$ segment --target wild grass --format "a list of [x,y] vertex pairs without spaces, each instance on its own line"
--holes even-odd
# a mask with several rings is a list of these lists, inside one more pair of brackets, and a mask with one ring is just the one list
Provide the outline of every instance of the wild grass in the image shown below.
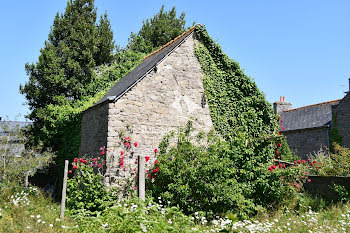
[[116,232],[234,232],[303,232],[307,233],[316,232],[350,232],[350,203],[330,203],[322,199],[301,194],[287,205],[281,206],[275,210],[260,212],[253,218],[238,221],[233,214],[229,214],[225,217],[218,217],[211,221],[207,221],[200,213],[196,213],[192,216],[186,216],[177,208],[168,203],[163,203],[160,198],[156,202],[149,199],[144,203],[136,199],[127,200],[120,202],[96,216],[90,216],[82,212],[73,216],[66,216],[63,221],[59,219],[60,206],[35,188],[25,189],[2,189],[0,196],[0,232]]

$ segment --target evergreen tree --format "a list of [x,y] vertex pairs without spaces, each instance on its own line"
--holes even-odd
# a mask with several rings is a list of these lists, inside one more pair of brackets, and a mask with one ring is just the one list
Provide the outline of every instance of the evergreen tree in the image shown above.
[[112,52],[114,48],[113,35],[106,13],[97,25],[96,20],[96,9],[94,6],[94,0],[70,0],[67,4],[64,14],[57,14],[47,40],[43,49],[41,49],[39,59],[36,64],[26,64],[25,68],[29,76],[29,80],[25,85],[20,87],[20,92],[26,96],[29,106],[32,111],[29,115],[29,119],[35,121],[42,117],[39,113],[41,109],[50,104],[59,105],[69,102],[73,102],[85,95],[90,94],[84,87],[95,80],[93,70],[95,66],[112,62]]
[[137,34],[132,33],[129,40],[128,48],[134,51],[146,53],[150,53],[155,49],[165,44],[183,33],[186,29],[185,25],[186,23],[185,18],[185,14],[183,11],[180,16],[176,18],[176,10],[174,6],[169,12],[164,11],[164,6],[163,4],[159,12],[151,18],[146,19],[146,21],[143,21],[143,24],[140,30]]

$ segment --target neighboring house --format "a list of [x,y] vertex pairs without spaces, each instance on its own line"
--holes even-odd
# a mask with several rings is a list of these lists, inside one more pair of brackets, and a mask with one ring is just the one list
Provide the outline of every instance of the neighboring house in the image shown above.
[[0,147],[2,149],[7,148],[11,150],[9,151],[12,155],[15,154],[16,156],[20,156],[20,155],[24,149],[24,147],[23,140],[15,134],[18,134],[20,130],[31,124],[30,122],[9,121],[1,121],[1,116],[0,118],[0,142],[1,140]]
[[339,134],[342,139],[342,145],[350,148],[350,97],[348,92],[347,95],[342,99],[335,100],[292,109],[292,104],[285,101],[285,97],[281,97],[280,101],[274,103],[274,109],[276,114],[281,116],[283,123],[284,130],[281,132],[287,137],[287,142],[292,152],[296,153],[300,158],[306,158],[311,154],[330,147],[330,132],[331,128],[337,127]]
[[192,119],[194,127],[208,132],[212,127],[209,109],[205,96],[202,80],[203,75],[200,64],[194,53],[196,38],[195,28],[193,27],[155,52],[147,56],[141,64],[115,84],[101,100],[83,113],[82,124],[82,132],[80,150],[80,154],[90,156],[98,154],[101,146],[106,146],[107,173],[106,182],[117,183],[120,178],[125,175],[118,165],[120,153],[119,140],[118,134],[127,128],[133,132],[129,135],[140,144],[136,149],[136,155],[152,155],[154,148],[158,147],[163,137],[172,130],[176,130]]

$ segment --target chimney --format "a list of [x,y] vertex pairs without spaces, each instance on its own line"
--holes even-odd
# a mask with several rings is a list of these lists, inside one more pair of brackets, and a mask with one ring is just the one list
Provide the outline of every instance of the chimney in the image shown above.
[[[279,115],[284,111],[288,110],[292,108],[292,104],[285,101],[285,96],[280,96],[280,101],[275,101],[277,102],[273,103],[274,111],[277,115]],[[350,83],[350,80],[349,81]]]

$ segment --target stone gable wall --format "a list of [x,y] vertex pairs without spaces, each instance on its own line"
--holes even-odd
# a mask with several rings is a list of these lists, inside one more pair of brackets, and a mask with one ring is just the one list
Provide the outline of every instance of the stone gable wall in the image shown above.
[[[150,156],[150,160],[145,166],[149,168],[155,160],[154,151],[158,146],[163,137],[171,131],[176,131],[179,126],[184,126],[186,122],[192,119],[194,128],[208,132],[212,127],[212,123],[208,105],[206,101],[202,81],[203,74],[199,63],[194,53],[195,40],[195,34],[193,34],[176,49],[157,66],[157,69],[152,71],[124,95],[114,103],[109,103],[108,110],[108,126],[107,147],[110,152],[107,152],[107,164],[106,183],[112,186],[117,186],[122,187],[126,186],[126,182],[135,176],[136,160],[137,155]],[[118,143],[120,142],[119,133],[127,128],[126,135],[132,137],[133,141],[137,141],[138,145],[132,154],[128,154],[124,160],[126,169],[125,170],[119,165],[121,156],[120,151],[124,149]]]
[[96,156],[100,152],[100,148],[107,144],[108,119],[108,102],[105,102],[90,109],[84,112],[82,119],[82,128],[81,141],[79,151],[79,156],[83,156],[87,155],[89,157]]
[[328,136],[329,138],[328,132],[329,128],[317,128],[315,129],[297,130],[282,132],[286,137],[288,144],[292,152],[296,154],[303,159],[307,159],[307,156],[323,149],[328,146]]
[[336,117],[336,123],[335,127],[337,127],[339,133],[342,137],[342,146],[349,148],[350,148],[350,94],[347,94],[333,110],[333,117]]

